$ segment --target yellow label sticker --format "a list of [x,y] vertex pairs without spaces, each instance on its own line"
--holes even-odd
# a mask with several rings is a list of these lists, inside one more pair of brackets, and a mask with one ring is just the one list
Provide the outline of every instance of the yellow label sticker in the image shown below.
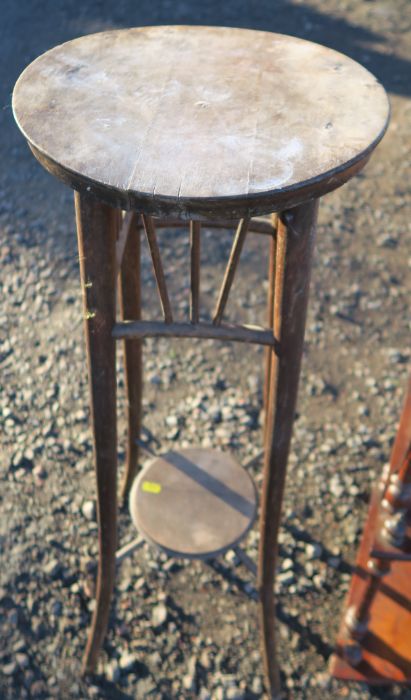
[[161,492],[162,488],[161,484],[160,484],[156,482],[147,481],[143,481],[142,486],[142,490],[146,492],[154,494],[158,494]]

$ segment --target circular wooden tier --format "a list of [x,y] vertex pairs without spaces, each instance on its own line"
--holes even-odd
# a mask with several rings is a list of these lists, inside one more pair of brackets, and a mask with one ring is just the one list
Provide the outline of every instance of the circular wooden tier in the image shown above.
[[245,535],[254,521],[257,506],[256,491],[252,480],[244,468],[229,454],[210,449],[190,448],[177,451],[170,451],[148,463],[134,482],[130,495],[130,511],[134,523],[145,539],[156,545],[171,556],[206,559],[219,555],[239,542]]
[[230,28],[171,26],[118,30],[87,36],[60,45],[39,57],[24,71],[16,85],[13,97],[14,116],[37,158],[49,170],[76,189],[92,191],[108,204],[149,214],[204,219],[221,216],[230,218],[267,213],[297,204],[337,188],[361,169],[384,133],[390,110],[385,92],[374,76],[350,58],[317,44],[292,37],[265,32]]

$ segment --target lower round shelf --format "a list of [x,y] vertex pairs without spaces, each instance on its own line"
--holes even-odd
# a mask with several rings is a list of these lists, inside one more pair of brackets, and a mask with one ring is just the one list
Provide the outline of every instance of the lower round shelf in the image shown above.
[[204,559],[217,556],[238,543],[245,535],[253,523],[257,508],[256,491],[251,477],[232,455],[211,449],[197,448],[188,448],[178,451],[170,451],[150,461],[143,469],[134,482],[130,495],[130,510],[133,521],[142,536],[172,556]]

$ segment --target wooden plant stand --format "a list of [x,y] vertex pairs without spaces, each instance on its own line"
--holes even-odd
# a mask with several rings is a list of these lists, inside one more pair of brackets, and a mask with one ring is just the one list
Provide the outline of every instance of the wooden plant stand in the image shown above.
[[330,668],[332,675],[339,679],[365,682],[369,684],[411,683],[411,380],[410,376],[403,410],[388,469],[383,475],[380,483],[374,489],[352,580],[345,606],[345,612],[338,637],[336,652],[331,659]]
[[[260,501],[260,536],[257,583],[263,661],[269,698],[279,698],[282,694],[277,653],[274,589],[282,501],[298,387],[319,198],[345,183],[363,168],[385,132],[390,111],[386,94],[374,76],[351,59],[322,46],[291,37],[257,31],[210,27],[148,27],[93,34],[54,48],[28,66],[16,84],[13,99],[14,115],[34,155],[48,171],[74,188],[88,363],[99,523],[99,561],[96,604],[83,663],[83,672],[94,672],[105,636],[115,577],[117,541],[116,342],[124,343],[128,418],[128,452],[121,497],[131,491],[132,516],[143,534],[172,555],[210,557],[236,545],[248,530],[256,513],[256,495],[247,473],[230,455],[197,449],[158,456],[132,486],[139,467],[144,338],[163,336],[253,343],[265,346],[265,388],[264,475]],[[266,327],[228,324],[223,318],[245,240],[250,233],[267,236],[267,251],[261,274],[269,271]],[[156,231],[187,225],[187,255],[190,271],[190,315],[185,321],[176,321],[166,282]],[[211,319],[200,312],[202,227],[228,228],[235,226],[231,251]],[[141,317],[140,239],[144,233],[151,257],[163,318],[159,322]],[[120,305],[116,308],[116,286],[120,285]]]

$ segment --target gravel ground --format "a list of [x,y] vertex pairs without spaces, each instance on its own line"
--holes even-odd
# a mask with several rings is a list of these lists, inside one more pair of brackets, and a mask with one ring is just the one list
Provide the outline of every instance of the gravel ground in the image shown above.
[[[177,22],[245,26],[289,33],[324,43],[349,54],[374,71],[389,91],[393,112],[390,130],[365,172],[322,202],[302,379],[281,534],[281,567],[278,579],[278,607],[282,670],[290,699],[411,698],[410,690],[348,686],[328,679],[327,668],[372,485],[388,458],[399,415],[410,356],[410,285],[409,148],[411,49],[411,12],[408,0],[339,0],[298,2],[214,2],[105,0],[34,0],[19,2],[3,0],[1,10],[0,258],[2,263],[0,325],[1,412],[2,419],[0,551],[0,696],[3,700],[26,698],[176,698],[255,699],[263,696],[254,589],[250,576],[231,552],[215,565],[170,561],[146,545],[120,565],[115,603],[98,675],[87,683],[79,679],[79,665],[93,604],[94,566],[97,547],[92,462],[76,245],[71,192],[40,169],[13,124],[9,96],[15,80],[25,65],[51,46],[76,36],[113,27]],[[230,447],[243,461],[258,453],[261,439],[262,355],[260,350],[185,341],[161,342],[146,344],[145,426],[161,439],[161,447],[196,444]],[[246,246],[229,313],[233,320],[263,320],[266,289],[261,271],[265,241],[255,235]],[[182,316],[187,310],[187,235],[181,230],[163,238],[174,302]],[[209,309],[229,248],[231,235],[206,231],[207,264],[202,303]],[[158,314],[149,259],[146,250],[143,259],[146,307]],[[121,545],[135,536],[126,512],[120,515]],[[124,436],[123,378],[119,372],[120,437]],[[257,534],[252,530],[244,547],[254,560],[257,552]],[[261,464],[252,470],[257,483],[261,484]],[[124,460],[124,439],[119,440],[120,467]]]

